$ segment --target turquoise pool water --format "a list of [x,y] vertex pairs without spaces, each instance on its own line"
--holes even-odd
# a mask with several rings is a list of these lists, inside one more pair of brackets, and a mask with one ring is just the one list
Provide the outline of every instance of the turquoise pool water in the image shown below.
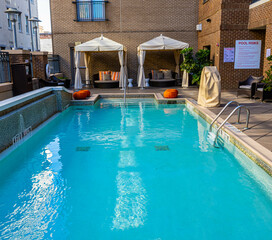
[[206,122],[188,110],[185,105],[156,105],[153,100],[146,99],[138,103],[130,100],[127,108],[122,107],[118,100],[102,101],[91,107],[71,107],[48,124],[0,162],[0,239],[140,239],[164,240],[195,239],[272,239],[272,180],[265,172],[240,153],[230,154],[227,150],[213,148],[206,141],[205,132],[207,128]]

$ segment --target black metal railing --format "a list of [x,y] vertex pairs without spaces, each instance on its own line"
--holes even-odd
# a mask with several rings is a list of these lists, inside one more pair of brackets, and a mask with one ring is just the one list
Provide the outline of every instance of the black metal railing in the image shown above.
[[9,53],[0,51],[0,83],[12,82],[11,81],[10,64],[9,59]]
[[77,17],[76,21],[105,21],[107,20],[105,14],[105,6],[108,1],[99,0],[99,1],[94,0],[90,1],[84,1],[80,0],[82,1],[74,1],[73,3],[77,4],[76,5],[77,13]]

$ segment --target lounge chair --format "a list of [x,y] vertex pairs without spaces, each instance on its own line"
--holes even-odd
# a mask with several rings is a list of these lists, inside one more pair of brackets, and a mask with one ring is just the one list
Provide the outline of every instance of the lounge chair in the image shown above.
[[270,90],[270,91],[266,89],[270,84],[271,87],[272,83],[257,83],[256,85],[256,89],[254,97],[256,98],[260,98],[262,102],[263,101],[268,100],[272,100],[272,90]]
[[69,79],[60,79],[54,76],[50,76],[49,79],[50,80],[39,79],[39,83],[40,87],[51,86],[64,86],[66,88],[70,88],[70,84],[71,80]]
[[260,77],[250,76],[244,81],[240,81],[238,86],[237,95],[238,98],[238,95],[246,95],[250,97],[250,98],[254,98],[253,97],[255,93],[256,88],[256,84],[261,82],[262,81],[264,77],[262,76]]

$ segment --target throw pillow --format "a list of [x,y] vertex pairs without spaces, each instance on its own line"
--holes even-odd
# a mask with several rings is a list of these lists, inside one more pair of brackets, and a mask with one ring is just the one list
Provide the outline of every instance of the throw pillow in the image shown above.
[[115,81],[119,81],[120,77],[120,72],[111,72],[111,80]]
[[152,75],[152,79],[158,79],[157,73],[158,75],[158,70],[151,70]]
[[167,79],[171,79],[172,78],[172,74],[171,70],[165,70],[161,72],[165,73],[164,74],[164,78]]
[[111,74],[109,73],[103,73],[103,81],[110,81],[111,79]]
[[99,71],[99,81],[103,81],[104,80],[103,75],[105,74],[109,74],[112,72],[110,71]]
[[164,79],[164,73],[162,72],[158,72],[158,75],[157,73],[158,78],[156,79]]

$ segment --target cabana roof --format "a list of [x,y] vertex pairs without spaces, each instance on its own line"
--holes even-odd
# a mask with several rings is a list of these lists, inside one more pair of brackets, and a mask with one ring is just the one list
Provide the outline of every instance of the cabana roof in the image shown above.
[[105,37],[102,34],[100,37],[96,38],[82,44],[78,45],[75,47],[75,51],[82,52],[90,52],[109,51],[126,51],[126,47],[123,45]]
[[190,47],[189,46],[189,44],[164,36],[161,34],[160,36],[141,44],[138,47],[138,51],[143,50],[178,50],[186,48]]

